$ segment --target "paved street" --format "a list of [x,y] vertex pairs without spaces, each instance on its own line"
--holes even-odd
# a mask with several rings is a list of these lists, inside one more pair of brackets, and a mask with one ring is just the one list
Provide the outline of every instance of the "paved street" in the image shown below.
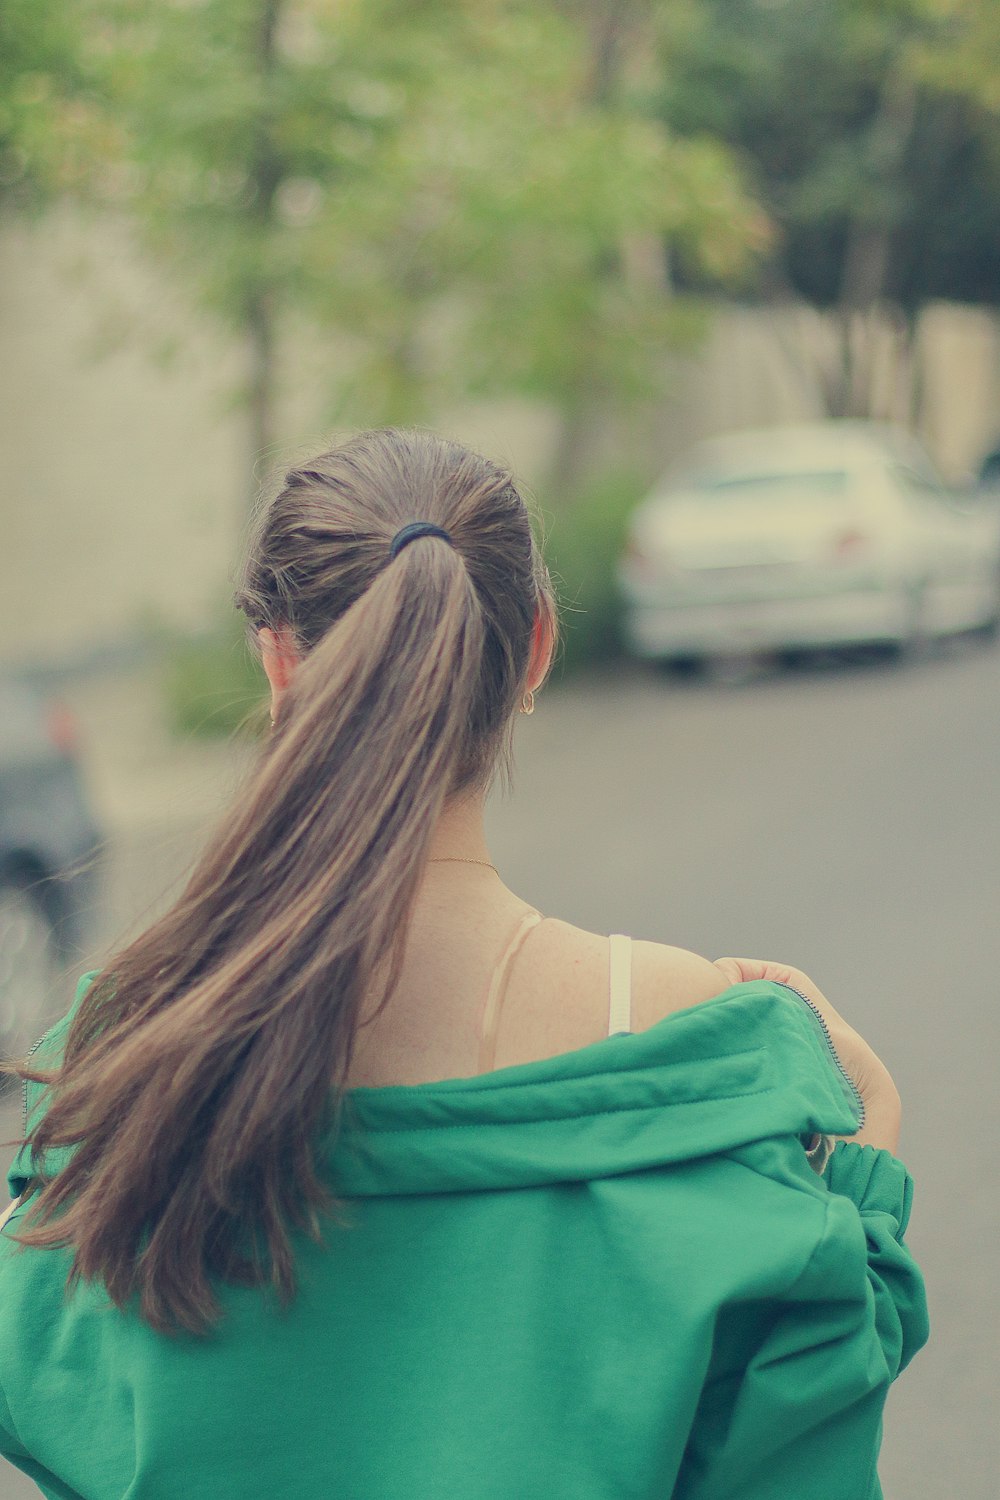
[[[994,1395],[1000,1328],[996,1267],[1000,1235],[994,1165],[1000,1153],[996,1074],[1000,1034],[1000,649],[960,643],[905,669],[874,665],[689,684],[626,671],[584,688],[552,688],[540,696],[537,714],[519,723],[519,771],[514,799],[491,806],[491,846],[507,882],[542,910],[603,932],[621,930],[704,952],[785,958],[808,970],[887,1059],[903,1095],[905,1114],[902,1153],[917,1181],[911,1240],[929,1280],[934,1337],[890,1397],[881,1470],[887,1500],[996,1500],[1000,1468]],[[89,684],[73,691],[92,745],[91,778],[113,836],[102,940],[120,933],[181,872],[233,772],[231,756],[218,748],[170,754],[156,738],[154,701],[129,685]],[[9,1470],[0,1475],[0,1500],[18,1500],[37,1491]]]

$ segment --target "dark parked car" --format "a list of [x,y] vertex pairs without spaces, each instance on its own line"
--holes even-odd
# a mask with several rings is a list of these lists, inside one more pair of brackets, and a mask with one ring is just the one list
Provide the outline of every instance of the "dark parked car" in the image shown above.
[[984,490],[1000,490],[1000,444],[983,458],[977,477],[978,486]]
[[62,979],[65,967],[86,942],[98,893],[100,837],[86,798],[77,757],[75,725],[67,709],[21,681],[0,674],[0,1053],[8,1057],[25,1053],[66,1005]]

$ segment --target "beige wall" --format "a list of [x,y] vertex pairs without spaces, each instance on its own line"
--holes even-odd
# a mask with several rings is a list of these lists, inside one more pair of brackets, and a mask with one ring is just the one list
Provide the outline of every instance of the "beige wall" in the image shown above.
[[[220,407],[226,380],[236,372],[232,352],[192,331],[190,318],[172,362],[164,364],[164,340],[182,325],[172,301],[131,255],[126,237],[53,220],[30,230],[0,235],[0,630],[4,657],[24,653],[43,657],[111,636],[151,613],[177,620],[203,612],[219,586],[219,569],[235,514],[239,423]],[[140,328],[139,338],[120,340],[128,325]]]
[[[814,418],[824,413],[823,372],[832,369],[838,358],[838,339],[831,321],[807,306],[772,309],[727,306],[719,308],[703,348],[675,376],[673,401],[664,413],[663,449],[668,457],[687,441],[732,428]],[[918,331],[920,436],[950,482],[963,480],[1000,436],[1000,319],[990,311],[947,304],[933,304],[924,311]],[[873,413],[881,419],[909,424],[914,395],[895,329],[883,318],[858,331],[871,346]]]
[[[127,233],[61,217],[0,236],[0,659],[57,660],[130,634],[147,619],[198,628],[226,598],[228,577],[245,508],[244,423],[232,402],[242,374],[239,352],[204,319],[195,318],[132,249]],[[779,314],[731,306],[718,310],[698,357],[677,362],[654,442],[664,462],[695,438],[731,427],[806,418],[822,412],[816,362],[829,354],[830,329],[808,309],[789,309]],[[996,319],[976,310],[936,306],[923,319],[925,439],[952,477],[971,466],[1000,433],[1000,336]],[[441,420],[449,432],[507,460],[533,487],[540,485],[556,434],[551,413],[513,400],[449,414]],[[272,457],[275,464],[326,441],[318,381],[303,358],[295,389],[285,397],[278,428],[288,439]],[[886,354],[885,405],[892,406],[892,359]],[[329,351],[312,351],[312,368],[331,362]]]

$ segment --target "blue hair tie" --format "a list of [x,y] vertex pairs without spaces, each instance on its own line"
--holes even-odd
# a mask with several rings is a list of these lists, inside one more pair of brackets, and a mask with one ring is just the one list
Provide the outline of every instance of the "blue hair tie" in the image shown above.
[[391,542],[389,552],[390,560],[395,558],[403,547],[412,541],[424,536],[439,537],[454,546],[452,537],[447,531],[433,523],[425,521],[418,521],[404,526],[396,533]]

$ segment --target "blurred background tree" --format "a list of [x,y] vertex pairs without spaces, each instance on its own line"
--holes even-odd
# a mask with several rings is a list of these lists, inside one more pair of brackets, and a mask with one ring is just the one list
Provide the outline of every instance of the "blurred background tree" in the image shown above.
[[91,179],[94,163],[115,155],[120,148],[111,119],[103,108],[92,71],[89,43],[93,35],[90,0],[67,6],[59,0],[5,0],[0,10],[0,215],[35,214],[66,196],[81,197]]
[[900,360],[913,365],[911,416],[919,415],[919,311],[934,297],[995,304],[1000,286],[1000,95],[994,70],[1000,10],[992,0],[452,0],[77,0],[7,0],[0,17],[0,210],[35,208],[67,193],[109,208],[135,225],[146,248],[195,301],[236,334],[246,352],[247,473],[273,449],[281,356],[307,335],[324,351],[331,423],[427,420],[474,396],[520,393],[548,403],[560,416],[548,494],[576,495],[607,423],[663,394],[664,352],[692,339],[705,300],[734,291],[773,301],[801,298],[833,315],[840,339],[824,384],[830,414],[871,413],[874,311],[895,319]]
[[295,317],[330,344],[331,419],[347,422],[419,421],[468,396],[520,392],[551,401],[563,417],[552,485],[570,494],[583,471],[596,418],[656,390],[665,350],[690,330],[667,276],[663,244],[683,244],[686,261],[713,276],[738,277],[764,234],[763,218],[743,190],[727,150],[697,132],[679,141],[648,107],[649,90],[632,87],[629,70],[650,65],[650,6],[598,0],[583,8],[505,0],[361,0],[333,7],[321,0],[105,0],[93,0],[83,49],[100,72],[104,105],[121,133],[118,158],[104,177],[113,206],[132,215],[149,250],[242,339],[248,353],[249,469],[274,442],[274,406],[282,343]]
[[523,395],[556,417],[549,475],[550,549],[568,604],[585,604],[589,618],[572,636],[589,656],[615,647],[613,565],[627,511],[651,480],[675,351],[690,349],[724,298],[809,305],[822,315],[824,337],[804,337],[796,358],[817,362],[830,415],[874,415],[877,360],[889,327],[913,425],[920,423],[920,314],[932,298],[995,304],[1000,284],[1000,99],[994,69],[1000,8],[989,0],[453,0],[131,0],[7,0],[0,13],[0,213],[32,212],[69,197],[130,226],[147,259],[244,352],[245,488],[249,500],[277,445],[277,402],[305,362],[326,394],[330,426],[437,420],[482,397]]
[[[995,70],[1000,24],[994,0],[698,0],[675,9],[663,42],[671,64],[664,70],[661,109],[664,120],[681,135],[711,133],[731,146],[777,230],[771,253],[761,264],[755,292],[767,300],[801,298],[836,315],[840,352],[825,381],[830,415],[872,415],[873,313],[889,311],[897,325],[900,359],[913,366],[911,418],[918,419],[920,385],[914,347],[921,309],[934,298],[995,305],[1000,295],[1000,144],[994,115],[999,98]],[[698,266],[682,261],[680,282],[695,290],[702,280]]]

